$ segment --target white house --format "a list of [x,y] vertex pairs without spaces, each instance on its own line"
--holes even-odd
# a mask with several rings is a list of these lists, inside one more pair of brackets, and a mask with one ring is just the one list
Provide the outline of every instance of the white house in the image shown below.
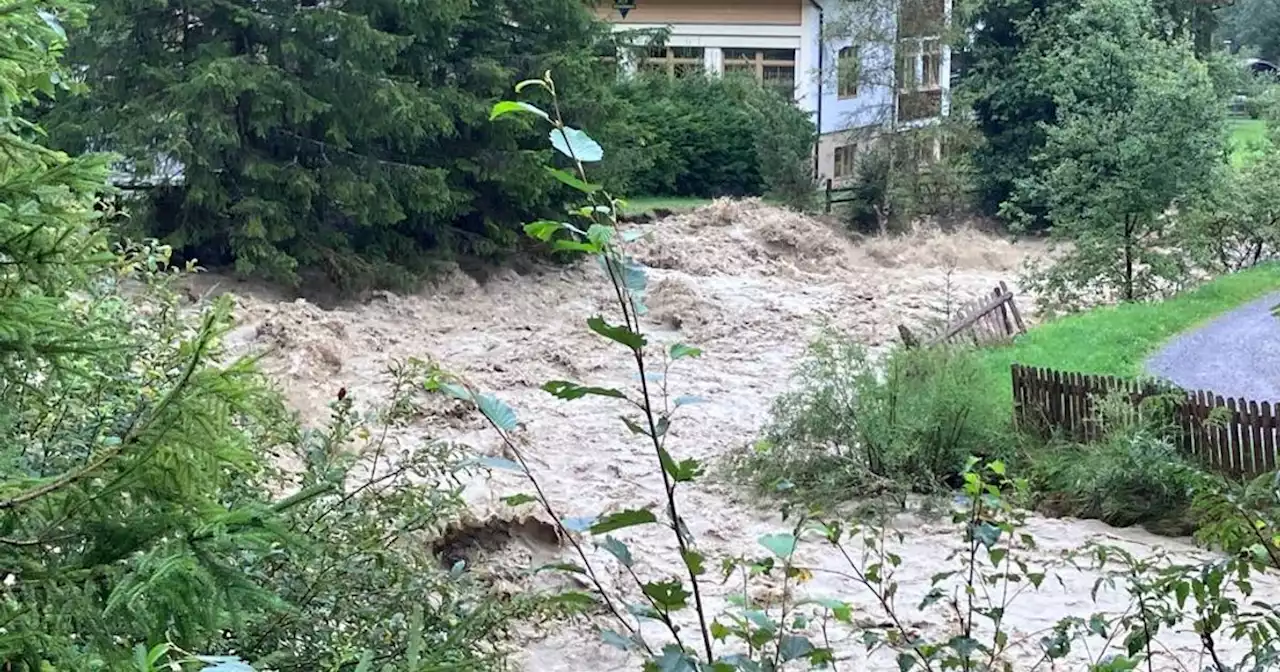
[[627,59],[623,67],[665,70],[676,76],[693,70],[719,74],[734,71],[752,72],[760,81],[791,89],[799,106],[813,114],[820,133],[814,168],[818,178],[840,180],[852,176],[856,152],[880,131],[908,129],[935,123],[949,112],[951,51],[941,34],[949,19],[952,0],[637,0],[613,2],[598,0],[597,13],[614,25],[614,31],[665,29],[670,34],[663,49],[649,49],[638,62]]

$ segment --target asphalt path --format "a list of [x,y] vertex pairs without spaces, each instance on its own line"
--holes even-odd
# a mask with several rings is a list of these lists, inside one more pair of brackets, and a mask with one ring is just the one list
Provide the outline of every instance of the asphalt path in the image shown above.
[[1208,390],[1227,397],[1241,397],[1257,401],[1280,402],[1280,320],[1271,314],[1272,307],[1280,303],[1280,291],[1233,310],[1194,330],[1177,336],[1147,362],[1146,367],[1150,374],[1167,379],[1189,391]]

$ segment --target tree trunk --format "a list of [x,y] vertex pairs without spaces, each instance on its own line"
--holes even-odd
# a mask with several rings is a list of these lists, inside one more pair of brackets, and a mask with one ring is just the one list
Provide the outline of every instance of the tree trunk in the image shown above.
[[1125,264],[1124,287],[1124,299],[1127,301],[1134,301],[1133,242],[1133,222],[1131,216],[1126,216],[1125,222],[1124,241],[1124,258]]

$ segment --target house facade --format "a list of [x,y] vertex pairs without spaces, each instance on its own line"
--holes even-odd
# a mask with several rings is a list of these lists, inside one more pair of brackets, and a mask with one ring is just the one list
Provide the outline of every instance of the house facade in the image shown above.
[[742,72],[754,75],[760,82],[789,90],[801,108],[811,113],[820,132],[815,161],[816,178],[840,181],[852,177],[857,154],[884,131],[898,132],[936,123],[949,112],[951,52],[942,35],[950,13],[950,0],[671,0],[597,1],[596,12],[613,25],[615,32],[665,30],[668,36],[662,48],[648,47],[623,57],[623,70],[659,70],[677,76],[691,72],[721,73]]

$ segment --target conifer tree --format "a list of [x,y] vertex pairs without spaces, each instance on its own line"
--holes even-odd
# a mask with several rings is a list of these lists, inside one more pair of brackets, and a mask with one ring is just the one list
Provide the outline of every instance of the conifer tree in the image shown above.
[[[580,0],[489,0],[477,3],[464,0],[299,2],[228,0],[105,0],[97,4],[89,30],[73,35],[72,59],[94,86],[88,96],[54,115],[49,124],[62,146],[100,148],[123,153],[141,175],[181,166],[181,183],[151,192],[144,222],[166,242],[208,264],[234,263],[240,271],[296,282],[300,269],[317,268],[346,286],[404,279],[404,271],[421,269],[427,252],[493,255],[517,244],[519,223],[558,205],[561,190],[540,166],[543,150],[532,127],[488,125],[486,112],[512,79],[537,76],[550,67],[583,99],[599,98],[610,75],[590,50],[605,33]],[[598,115],[602,106],[570,104],[575,109]]]

